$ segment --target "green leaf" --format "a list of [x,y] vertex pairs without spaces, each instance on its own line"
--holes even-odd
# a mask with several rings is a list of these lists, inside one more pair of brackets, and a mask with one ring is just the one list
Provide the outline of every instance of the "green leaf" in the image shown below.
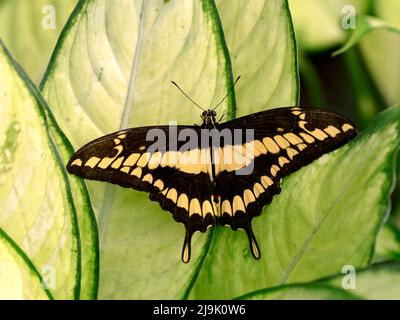
[[369,16],[363,16],[359,18],[358,26],[357,27],[343,47],[333,53],[333,57],[337,55],[342,54],[347,51],[354,46],[360,43],[360,42],[365,36],[371,32],[383,29],[400,34],[400,27],[389,23],[381,19]]
[[52,295],[48,290],[44,288],[42,279],[39,273],[35,268],[32,263],[22,250],[8,236],[0,227],[0,284],[0,300],[43,300],[52,299]]
[[400,19],[398,13],[400,9],[400,2],[396,0],[390,0],[386,1],[374,1],[375,17],[364,16],[359,19],[358,25],[351,37],[342,49],[338,53],[343,52],[353,45],[359,44],[366,66],[370,74],[388,105],[393,105],[400,102],[400,96],[398,88],[400,85],[400,77],[398,71],[400,67]]
[[0,41],[0,117],[2,121],[0,132],[0,226],[18,245],[29,257],[37,269],[42,273],[50,273],[54,280],[50,289],[55,298],[70,299],[79,297],[80,277],[80,246],[77,221],[75,209],[71,196],[70,187],[66,179],[66,173],[47,131],[47,125],[43,108],[44,102],[32,84],[12,59]]
[[275,107],[297,105],[299,97],[299,91],[297,57],[297,49],[291,17],[286,0],[264,1],[266,0],[242,1],[217,0],[216,4],[220,13],[226,39],[233,65],[233,74],[243,76],[236,86],[236,90],[238,110],[237,115],[239,116]]
[[353,6],[357,15],[361,14],[367,10],[369,0],[322,0],[318,1],[312,0],[289,0],[290,7],[293,17],[296,34],[299,45],[303,50],[310,51],[318,51],[328,49],[344,42],[347,38],[346,31],[342,26],[342,19],[346,19],[347,10],[345,6]]
[[247,294],[237,298],[241,300],[311,300],[352,300],[359,299],[358,297],[345,290],[324,284],[316,283],[311,283],[309,284],[293,284],[261,290]]
[[211,247],[193,291],[192,298],[222,299],[235,297],[247,292],[285,284],[311,281],[334,274],[339,273],[344,265],[367,266],[371,260],[374,248],[376,236],[389,207],[389,199],[393,181],[393,167],[395,154],[398,148],[400,107],[395,107],[381,114],[368,129],[355,140],[336,151],[324,156],[283,180],[282,193],[274,199],[271,205],[265,207],[263,215],[254,220],[254,231],[261,249],[261,260],[255,263],[248,249],[248,243],[244,233],[234,233],[224,228],[217,228]]
[[[76,208],[79,228],[81,251],[81,284],[80,299],[97,299],[99,276],[99,240],[96,219],[91,204],[87,188],[83,180],[71,175],[67,177],[70,185],[74,203]],[[62,160],[65,164],[69,160],[73,153],[73,148],[58,126],[47,105],[44,105],[48,124],[48,129],[52,139],[56,146]]]
[[0,36],[3,40],[17,61],[26,71],[34,81],[35,83],[39,83],[47,65],[50,57],[63,26],[72,10],[77,2],[77,0],[36,0],[32,1],[20,0],[2,0],[0,4]]
[[[215,105],[233,84],[232,68],[238,73],[243,71],[246,61],[251,61],[244,49],[238,49],[232,66],[218,13],[213,0],[192,1],[125,1],[118,4],[98,0],[88,2],[80,1],[75,12],[61,37],[42,85],[43,91],[61,128],[76,148],[89,141],[119,128],[169,122],[176,119],[178,123],[191,124],[200,120],[199,113],[168,81],[175,80],[202,106]],[[186,298],[195,281],[212,239],[212,229],[205,235],[196,234],[193,240],[192,261],[187,265],[181,264],[180,255],[184,233],[183,226],[174,222],[170,214],[162,211],[156,203],[150,202],[145,194],[92,181],[88,186],[100,227],[101,243],[101,263],[100,298]],[[250,96],[251,100],[240,106],[238,113],[246,113],[275,104],[294,104],[298,95],[294,39],[285,1],[274,1],[259,1],[254,5],[258,9],[261,2],[274,13],[263,10],[262,16],[251,6],[247,6],[239,13],[247,19],[257,21],[264,42],[274,44],[270,49],[271,58],[277,58],[277,70],[272,63],[273,74],[267,77],[253,68],[248,74],[243,73],[243,81],[237,92],[239,96],[249,96],[249,86],[266,92],[259,101],[254,101],[256,95]],[[233,92],[218,110],[220,115],[227,114],[230,119],[235,115],[235,96]],[[264,19],[269,16],[273,17],[283,43],[275,39],[276,34],[267,30],[270,25]],[[227,27],[231,26],[231,36],[226,35],[232,50],[239,45],[233,36],[232,22],[226,21]],[[226,2],[218,1],[223,19],[231,18]],[[255,55],[257,49],[248,41],[249,57],[262,58],[265,63],[272,65],[261,55]],[[243,41],[248,42],[243,32]],[[268,86],[274,87],[272,94]]]
[[[355,289],[347,289],[348,292],[357,296],[363,299],[376,300],[400,300],[400,262],[393,262],[389,263],[374,265],[370,268],[356,272],[355,285]],[[342,282],[344,279],[345,275],[340,275],[322,282],[326,284],[342,288]]]
[[400,232],[395,225],[391,223],[387,223],[380,231],[376,243],[375,254],[373,263],[394,260],[400,260]]

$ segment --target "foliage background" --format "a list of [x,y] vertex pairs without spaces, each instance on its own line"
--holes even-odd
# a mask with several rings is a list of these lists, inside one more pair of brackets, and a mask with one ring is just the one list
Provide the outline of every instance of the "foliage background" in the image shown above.
[[[310,207],[292,206],[303,195],[293,191],[303,183],[311,198],[329,182],[333,187],[324,191],[334,193],[347,175],[339,164],[362,168],[370,182],[357,178],[351,187],[344,208],[335,209],[336,215],[314,239],[315,247],[308,248],[304,264],[288,281],[280,282],[279,264],[272,262],[273,256],[285,264],[285,256],[274,252],[273,245],[290,256],[289,244],[300,240],[288,238],[283,240],[266,239],[268,263],[254,267],[253,261],[245,260],[244,237],[221,228],[195,239],[195,253],[199,260],[188,269],[176,263],[181,244],[181,230],[167,215],[153,218],[158,212],[154,204],[149,204],[146,196],[93,183],[88,184],[101,235],[110,233],[114,243],[101,238],[100,283],[99,298],[212,298],[311,299],[400,298],[400,274],[398,260],[400,256],[400,193],[398,187],[392,188],[392,173],[398,134],[394,126],[400,114],[393,108],[381,116],[377,114],[400,102],[400,37],[399,2],[395,0],[376,1],[372,0],[290,0],[289,4],[296,34],[300,77],[300,105],[322,107],[348,115],[366,132],[356,144],[310,166],[283,183],[287,191],[263,214],[267,217],[255,226],[257,233],[278,234],[280,239],[292,232],[301,235],[304,221],[296,220],[289,212],[310,212]],[[85,32],[89,37],[79,39],[98,60],[104,59],[100,40],[89,33],[102,28],[100,12],[104,11],[117,32],[123,30],[111,45],[123,47],[125,42],[141,32],[134,27],[126,29],[125,21],[120,22],[118,7],[102,1],[46,1],[0,0],[0,36],[10,53],[34,84],[16,67],[14,87],[22,77],[26,88],[34,97],[32,105],[38,104],[47,117],[46,129],[55,145],[58,156],[65,161],[72,152],[72,147],[59,129],[59,125],[75,148],[92,138],[117,128],[125,113],[119,109],[124,103],[120,96],[118,78],[109,70],[98,69],[95,76],[85,73],[85,60],[79,52],[80,46],[74,47],[71,56],[64,49],[73,33],[77,39]],[[265,66],[243,80],[224,108],[230,117],[253,112],[262,108],[297,103],[295,70],[291,70],[291,34],[285,0],[254,1],[246,7],[240,0],[236,8],[227,1],[202,1],[204,15],[195,19],[199,30],[193,34],[194,48],[214,37],[218,45],[204,56],[210,66],[201,77],[193,79],[183,57],[173,70],[179,70],[162,76],[167,80],[172,76],[187,75],[177,79],[203,104],[209,104],[228,87],[233,75],[227,76],[226,69],[232,62],[235,73],[246,74],[254,67],[251,62],[260,59]],[[72,240],[68,255],[72,265],[79,260],[79,290],[73,279],[74,271],[64,270],[61,276],[64,286],[51,292],[40,290],[42,260],[31,255],[13,233],[13,228],[0,219],[0,250],[3,263],[27,280],[17,282],[25,288],[21,291],[16,289],[17,278],[8,277],[11,289],[0,291],[0,297],[13,297],[10,292],[22,294],[26,298],[95,298],[97,294],[98,259],[97,232],[85,186],[79,180],[67,181],[66,194],[60,198],[74,197],[73,209],[65,208],[65,212],[76,212],[81,244],[75,248]],[[70,81],[81,87],[83,97],[85,85],[101,79],[117,82],[117,88],[105,89],[112,94],[119,116],[114,119],[107,112],[97,128],[84,127],[90,135],[76,133],[80,127],[68,126],[68,111],[73,104],[66,95],[60,99],[54,95],[56,85],[67,93],[63,84]],[[187,104],[170,87],[161,87],[162,103],[157,122],[167,122],[178,112],[190,123],[198,118],[194,111],[169,106]],[[339,267],[351,260],[359,269],[356,290],[343,290]],[[351,4],[357,9],[357,26],[356,30],[342,30],[343,6]],[[56,30],[43,30],[43,4],[52,4],[57,10]],[[154,122],[154,118],[146,116],[147,108],[157,103],[144,99],[135,110],[141,116],[124,124],[137,125]],[[75,7],[74,19],[85,21],[86,25],[66,30],[55,55],[50,59],[62,29]],[[365,256],[350,255],[353,248],[345,236],[358,232],[364,248]],[[271,39],[278,34],[271,53],[265,60],[256,44],[263,38]],[[91,97],[81,105],[86,112],[101,110],[98,99]],[[66,81],[63,56],[72,60],[73,75]],[[154,72],[149,65],[161,63],[159,58],[150,55],[149,64],[142,67],[142,74]],[[283,65],[279,85],[273,84],[277,76],[272,72],[276,65]],[[343,234],[343,242],[330,248],[336,234]],[[151,215],[139,214],[132,220],[132,208],[127,202],[135,206],[135,212],[151,212]],[[149,52],[155,48],[166,50],[161,42],[149,45]],[[214,31],[203,27],[206,19],[212,19]],[[226,39],[230,57],[219,47]],[[386,224],[380,231],[373,258],[373,247],[383,220]],[[367,208],[371,208],[367,223],[361,212]],[[267,89],[275,85],[280,89],[269,96]],[[152,252],[140,249],[142,244],[154,248]],[[365,149],[372,150],[369,163],[365,155]],[[386,198],[390,195],[393,204],[388,210]],[[114,214],[111,218],[100,214],[103,210]],[[256,20],[259,27],[257,32],[250,28]],[[320,202],[330,203],[329,197],[321,196]],[[166,279],[165,273],[177,281],[173,284]],[[126,244],[135,248],[131,253],[127,251]],[[189,49],[184,57],[196,55]],[[41,83],[42,97],[36,88]],[[161,243],[154,231],[163,236]],[[153,37],[158,40],[161,35],[154,32]],[[123,68],[128,77],[131,68]],[[78,259],[70,252],[79,251]],[[127,287],[122,283],[133,278]],[[315,204],[323,214],[325,208]],[[390,218],[383,218],[390,209]],[[238,11],[243,19],[236,19]],[[314,263],[322,270],[315,270]],[[240,40],[247,39],[244,46]]]

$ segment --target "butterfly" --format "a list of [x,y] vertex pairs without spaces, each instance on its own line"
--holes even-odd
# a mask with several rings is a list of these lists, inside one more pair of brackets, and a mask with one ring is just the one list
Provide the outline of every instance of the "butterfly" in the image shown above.
[[222,123],[216,120],[217,113],[212,109],[205,110],[201,115],[202,125],[181,125],[173,127],[167,125],[132,128],[109,134],[90,142],[77,151],[67,164],[67,169],[70,173],[87,179],[107,182],[149,193],[149,199],[158,202],[162,209],[169,211],[177,222],[184,224],[186,230],[182,252],[182,261],[186,263],[190,261],[192,235],[197,231],[204,232],[211,226],[218,224],[230,226],[234,230],[242,229],[246,232],[253,258],[260,259],[260,250],[252,229],[252,219],[260,215],[264,206],[270,203],[275,195],[281,192],[281,179],[323,155],[340,147],[355,137],[358,133],[355,124],[345,117],[330,111],[312,108],[284,107],[255,113]]

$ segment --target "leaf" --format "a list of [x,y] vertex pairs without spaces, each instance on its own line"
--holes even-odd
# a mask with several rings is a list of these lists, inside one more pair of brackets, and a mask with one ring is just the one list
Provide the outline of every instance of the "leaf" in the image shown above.
[[0,284],[0,300],[43,300],[52,299],[51,293],[43,287],[43,282],[39,273],[35,268],[32,263],[22,250],[12,241],[4,231],[0,227]]
[[[76,148],[89,141],[119,128],[169,122],[176,119],[178,123],[191,124],[199,121],[199,113],[168,81],[174,80],[201,105],[206,107],[216,104],[232,85],[232,67],[218,13],[212,0],[192,1],[122,1],[118,3],[97,0],[89,2],[81,1],[62,35],[42,85],[43,91],[61,128]],[[212,238],[212,229],[205,235],[196,234],[193,240],[193,252],[190,264],[181,264],[180,255],[184,233],[183,226],[174,222],[170,214],[161,211],[158,205],[149,201],[147,195],[133,191],[91,181],[88,186],[100,226],[101,244],[101,263],[100,298],[186,298],[205,257]],[[292,86],[297,83],[295,52],[290,52],[283,55],[290,58],[292,65],[280,59],[278,65],[284,70],[291,70],[290,76],[275,71],[269,83],[277,86],[272,97],[269,93],[263,97],[264,109],[271,102],[293,103],[298,94]],[[283,30],[290,25],[285,1],[264,1],[286,22],[281,24]],[[253,70],[238,90],[240,96],[242,92],[246,96],[246,86],[266,87],[265,76],[258,75],[252,80]],[[218,110],[220,115],[227,114],[229,119],[235,115],[235,96],[232,92]],[[293,37],[280,33],[288,51],[294,50]],[[252,7],[248,6],[240,13],[249,19],[256,14],[255,21],[260,17],[259,13],[251,11]],[[271,54],[283,53],[284,45],[270,40],[279,48],[271,50]],[[253,104],[251,99],[238,113],[250,112]],[[279,80],[274,76],[286,79],[286,85]],[[261,22],[262,30],[269,24]],[[254,48],[249,47],[250,53],[254,55]],[[217,5],[227,7],[220,0]],[[269,37],[276,35],[268,32]],[[289,95],[284,98],[284,91]],[[267,36],[265,42],[270,42]]]
[[294,0],[289,0],[290,9],[293,17],[296,34],[300,48],[307,51],[319,51],[328,49],[344,42],[347,39],[346,32],[341,23],[343,18],[349,13],[348,9],[351,5],[357,14],[357,16],[365,12],[368,7],[368,0],[325,0],[321,1],[309,0],[304,0],[300,1]]
[[[355,140],[336,151],[326,155],[283,180],[282,193],[274,199],[271,205],[265,207],[263,215],[254,220],[254,231],[259,242],[261,253],[261,260],[255,263],[248,249],[248,244],[244,231],[239,235],[224,228],[217,228],[211,247],[193,291],[192,298],[223,299],[236,297],[244,293],[286,284],[311,281],[334,274],[339,273],[344,265],[353,265],[357,267],[365,267],[371,262],[376,236],[389,207],[389,198],[393,183],[393,167],[395,154],[398,148],[400,107],[395,107],[381,114],[370,127]],[[224,279],[223,284],[217,279]]]
[[286,0],[264,1],[266,0],[244,1],[217,0],[216,3],[220,13],[226,39],[233,65],[233,74],[243,76],[236,86],[237,101],[238,109],[237,115],[239,116],[274,107],[298,105],[299,91],[297,57],[297,51],[292,22],[290,14]]
[[47,126],[43,108],[44,102],[32,84],[12,59],[0,41],[0,117],[2,121],[0,132],[0,226],[26,254],[41,273],[51,273],[55,280],[50,289],[55,298],[70,299],[79,297],[80,275],[80,247],[75,208],[71,198],[70,188],[66,179],[66,174],[53,144],[49,138],[47,131]]
[[[97,224],[95,216],[91,204],[87,188],[83,180],[71,175],[67,176],[76,209],[79,228],[80,243],[81,249],[81,284],[80,299],[96,299],[98,293],[99,271],[99,244]],[[45,109],[49,132],[63,162],[67,162],[73,153],[73,148],[58,126],[47,105],[46,104]]]
[[334,56],[341,54],[347,51],[354,46],[360,43],[361,40],[368,34],[375,31],[382,29],[386,30],[400,34],[400,28],[381,19],[369,16],[360,17],[358,26],[352,34],[352,35],[345,44],[342,48],[334,52],[333,55]]
[[380,231],[376,243],[375,254],[373,262],[381,262],[393,260],[400,260],[400,231],[391,223],[386,223]]
[[[400,300],[400,262],[391,262],[382,264],[374,265],[370,268],[356,272],[355,285],[355,289],[347,289],[348,292],[357,296],[363,299],[376,300]],[[323,281],[323,284],[335,286],[341,289],[344,275],[339,276]]]
[[[0,36],[8,47],[15,58],[22,66],[34,81],[35,83],[39,83],[53,50],[58,37],[66,20],[77,2],[77,0],[37,0],[33,1],[19,0],[2,0],[0,6]],[[53,20],[55,25],[53,30]]]
[[324,284],[316,283],[312,283],[308,284],[293,284],[261,290],[244,295],[236,299],[245,300],[354,300],[359,299],[358,297],[345,290]]
[[339,50],[338,54],[344,52],[350,47],[358,43],[366,65],[371,76],[385,99],[387,105],[393,105],[400,102],[400,95],[397,89],[400,85],[400,77],[397,71],[400,67],[400,38],[399,34],[400,28],[400,20],[398,14],[400,7],[399,1],[395,0],[390,0],[386,1],[374,1],[374,10],[377,17],[362,16],[359,20],[357,28],[343,48]]

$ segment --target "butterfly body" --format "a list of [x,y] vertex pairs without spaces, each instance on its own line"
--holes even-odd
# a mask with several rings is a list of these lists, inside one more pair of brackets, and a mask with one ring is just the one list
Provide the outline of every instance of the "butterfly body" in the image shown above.
[[211,226],[218,224],[230,226],[234,230],[243,229],[247,233],[252,254],[256,258],[260,258],[260,251],[251,227],[252,219],[262,213],[262,208],[271,202],[274,195],[279,194],[281,190],[280,182],[282,178],[326,153],[338,148],[356,136],[357,132],[354,124],[344,117],[332,112],[309,108],[287,107],[256,113],[223,123],[216,122],[216,113],[212,110],[205,110],[201,116],[203,123],[198,126],[157,126],[134,128],[119,131],[94,140],[76,152],[67,165],[68,171],[84,178],[109,182],[149,193],[150,199],[159,203],[162,209],[171,212],[175,220],[185,225],[186,231],[181,260],[188,262],[190,258],[190,243],[193,233],[197,231],[204,232]]

